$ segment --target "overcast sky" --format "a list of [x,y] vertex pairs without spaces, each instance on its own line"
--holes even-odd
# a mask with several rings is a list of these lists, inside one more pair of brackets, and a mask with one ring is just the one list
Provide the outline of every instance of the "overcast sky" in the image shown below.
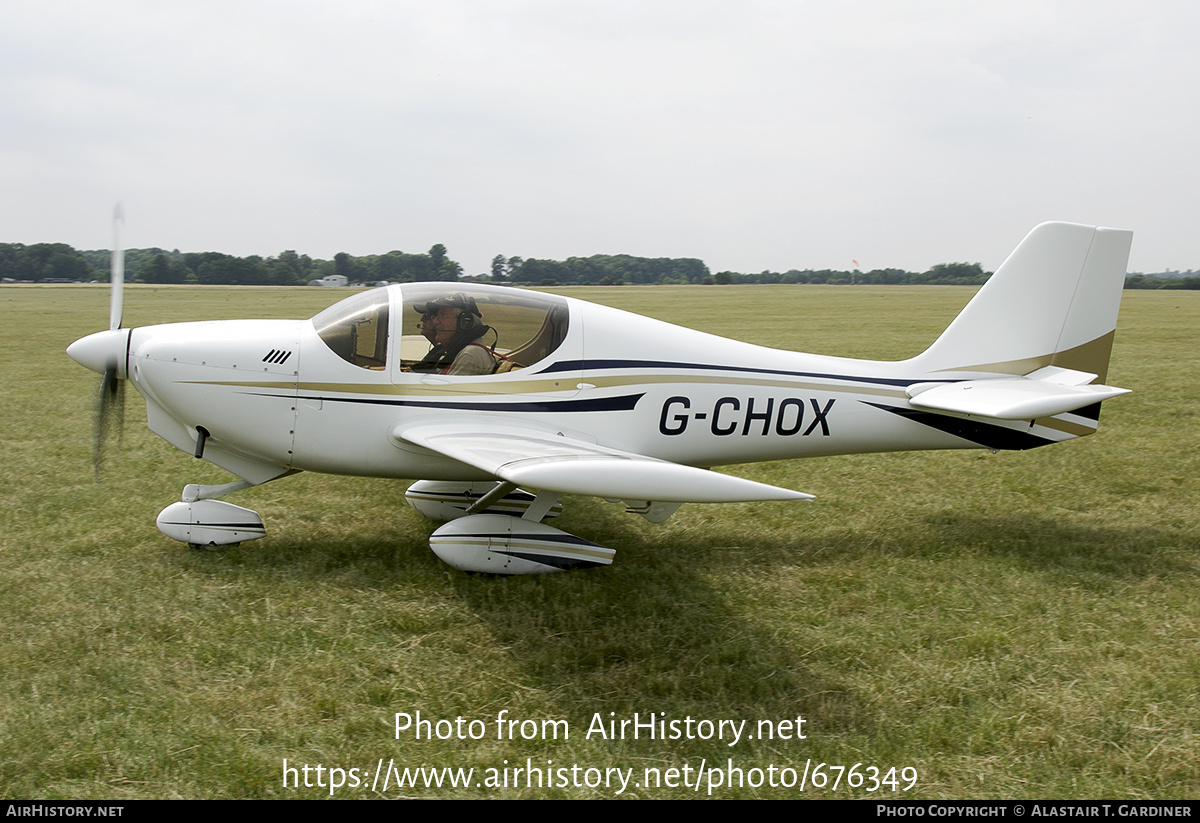
[[469,273],[486,272],[494,255],[557,258],[605,253],[701,258],[714,270],[896,267],[921,271],[938,262],[979,262],[993,270],[1031,227],[1049,219],[1133,228],[1132,271],[1199,268],[1200,2],[972,2],[677,0],[447,0],[309,2],[81,0],[0,0],[0,242],[66,242],[78,248],[108,248],[113,203],[124,202],[127,246],[269,255],[288,249],[324,259],[338,253],[422,252],[441,242]]

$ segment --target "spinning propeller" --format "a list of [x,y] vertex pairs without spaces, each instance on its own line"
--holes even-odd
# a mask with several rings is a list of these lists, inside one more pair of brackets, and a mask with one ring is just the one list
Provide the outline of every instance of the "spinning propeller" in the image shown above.
[[100,472],[104,450],[114,431],[119,439],[123,430],[126,363],[130,332],[121,328],[124,276],[124,254],[119,234],[124,218],[122,205],[118,203],[113,212],[113,227],[114,239],[111,263],[110,325],[108,331],[95,333],[74,342],[67,349],[67,354],[78,363],[103,375],[98,395],[94,425],[94,464],[97,478]]

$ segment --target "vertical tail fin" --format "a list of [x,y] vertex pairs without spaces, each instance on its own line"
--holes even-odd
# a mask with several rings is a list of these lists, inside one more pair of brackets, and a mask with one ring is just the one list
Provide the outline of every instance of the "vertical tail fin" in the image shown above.
[[912,362],[926,372],[957,371],[1025,375],[1048,365],[1097,375],[1097,384],[1105,381],[1132,237],[1132,232],[1064,223],[1046,223],[1034,228],[937,340]]

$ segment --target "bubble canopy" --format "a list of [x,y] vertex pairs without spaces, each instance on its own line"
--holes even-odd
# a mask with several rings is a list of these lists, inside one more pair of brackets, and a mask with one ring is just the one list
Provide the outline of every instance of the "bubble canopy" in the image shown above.
[[516,289],[447,282],[420,282],[371,290],[348,297],[314,316],[312,321],[321,340],[342,359],[362,369],[386,370],[391,362],[407,372],[429,355],[432,345],[423,325],[432,312],[448,307],[467,316],[461,322],[485,329],[472,343],[486,348],[495,361],[494,374],[528,367],[550,356],[565,340],[569,324],[568,302],[561,297]]

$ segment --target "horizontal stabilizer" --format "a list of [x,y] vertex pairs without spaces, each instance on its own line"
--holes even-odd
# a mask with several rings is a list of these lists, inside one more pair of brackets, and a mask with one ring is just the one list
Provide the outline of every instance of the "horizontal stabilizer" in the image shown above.
[[458,423],[394,427],[392,437],[436,452],[510,482],[529,488],[616,499],[682,502],[734,502],[812,499],[811,495],[690,466],[686,466],[617,450],[543,431],[508,420],[471,418]]
[[950,383],[922,383],[911,386],[907,389],[912,407],[933,411],[947,412],[1009,420],[1030,420],[1070,412],[1127,393],[1131,390],[1103,385],[1080,384],[1079,379],[1092,379],[1096,376],[1050,366],[1023,377],[975,380]]

